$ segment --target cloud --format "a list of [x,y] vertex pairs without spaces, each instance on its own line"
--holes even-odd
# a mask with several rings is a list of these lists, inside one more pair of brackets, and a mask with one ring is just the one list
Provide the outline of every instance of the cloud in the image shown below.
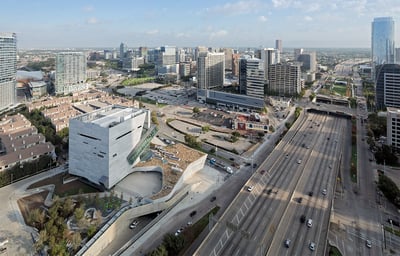
[[306,21],[313,21],[313,18],[309,16],[305,16],[304,19]]
[[267,21],[267,17],[263,15],[261,16],[260,17],[259,15],[258,20],[262,22],[266,22]]
[[99,20],[97,18],[93,17],[92,17],[86,20],[87,25],[88,24],[98,24],[99,22]]
[[206,8],[206,12],[212,12],[221,13],[225,15],[238,15],[242,14],[255,13],[259,11],[263,6],[263,5],[260,1],[250,0],[248,1],[244,1],[230,2],[226,3],[223,5],[216,6],[211,8]]
[[144,32],[148,35],[155,35],[159,33],[160,32],[156,29],[152,30],[151,30]]
[[220,30],[212,32],[210,34],[210,39],[216,38],[223,37],[227,35],[228,35],[228,31],[224,30]]
[[86,12],[91,12],[95,9],[94,8],[93,6],[87,6],[83,7],[83,10]]

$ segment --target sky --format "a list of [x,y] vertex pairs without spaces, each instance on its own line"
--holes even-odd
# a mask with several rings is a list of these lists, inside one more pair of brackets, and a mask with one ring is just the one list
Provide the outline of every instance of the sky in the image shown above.
[[148,0],[142,1],[129,0],[0,0],[0,32],[17,32],[17,47],[23,49],[97,47],[118,48],[122,41],[132,48],[141,46],[156,47],[163,45],[177,46],[248,47],[275,47],[275,39],[282,39],[283,47],[320,48],[370,48],[371,23],[375,17],[392,16],[396,22],[396,41],[400,43],[400,0],[241,0]]

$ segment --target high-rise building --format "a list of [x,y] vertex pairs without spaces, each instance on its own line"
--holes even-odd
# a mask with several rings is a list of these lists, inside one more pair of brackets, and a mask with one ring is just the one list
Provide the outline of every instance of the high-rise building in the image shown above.
[[282,43],[282,40],[278,39],[275,41],[275,47],[281,54],[283,49]]
[[16,33],[0,33],[0,110],[2,110],[12,106],[16,103],[16,74],[17,60],[16,37]]
[[224,83],[225,71],[225,56],[223,52],[215,52],[211,53],[210,51],[205,53],[200,53],[197,63],[197,70],[198,90],[208,90],[220,87],[222,87]]
[[307,52],[309,53],[304,53],[300,54],[297,58],[297,61],[301,62],[304,71],[308,71],[312,73],[317,71],[316,53],[314,52]]
[[294,60],[298,60],[297,59],[299,56],[300,55],[303,53],[303,49],[301,48],[295,48],[294,51]]
[[372,53],[372,60],[373,66],[383,64],[391,64],[395,63],[395,23],[392,17],[379,17],[374,19],[372,23],[371,45]]
[[[385,96],[385,86],[393,87],[393,81],[397,81],[393,79],[398,77],[396,75],[400,74],[400,65],[396,64],[382,64],[384,65],[380,65],[376,66],[375,71],[375,100],[376,108],[379,109],[384,109],[385,105],[385,98],[388,96]],[[396,101],[396,98],[392,99]],[[397,85],[394,86],[395,87],[397,87]],[[397,100],[398,102],[398,97]]]
[[391,107],[400,108],[400,72],[398,73],[385,73],[384,76],[384,105],[387,107]]
[[72,93],[77,91],[84,90],[88,88],[86,81],[86,63],[87,63],[85,55],[81,52],[60,52],[62,53],[57,53],[56,58],[55,84],[55,94],[65,94]]
[[233,49],[229,48],[226,48],[223,50],[225,54],[225,69],[231,71],[232,71],[232,61],[233,53]]
[[277,50],[273,48],[263,48],[265,49],[261,49],[261,52],[260,57],[264,64],[264,69],[265,79],[268,83],[269,78],[268,75],[269,74],[268,72],[270,65],[280,63],[280,58],[279,54]]
[[155,130],[150,127],[150,110],[129,108],[119,106],[111,105],[92,112],[80,115],[70,120],[69,131],[69,172],[74,175],[81,176],[94,183],[109,189],[125,177],[132,172],[132,165],[138,161],[140,155],[146,146],[150,142]]
[[272,95],[283,96],[293,96],[298,95],[301,91],[301,76],[300,63],[280,63],[276,64],[270,65],[268,78],[269,77],[268,93]]
[[392,146],[399,151],[400,147],[400,109],[396,108],[388,107],[387,110],[387,143]]
[[173,65],[177,63],[176,60],[176,47],[174,46],[161,46],[160,49],[158,61],[158,66],[160,66]]
[[126,51],[127,53],[127,45],[122,42],[121,41],[119,55],[120,60],[122,60],[125,56]]
[[239,77],[240,93],[245,94],[252,97],[259,98],[264,98],[264,86],[265,82],[264,67],[263,62],[259,59],[248,56],[247,57],[240,59],[240,68],[239,66],[240,73]]
[[237,53],[234,53],[232,56],[232,74],[235,76],[239,76],[239,65],[240,57],[241,55]]

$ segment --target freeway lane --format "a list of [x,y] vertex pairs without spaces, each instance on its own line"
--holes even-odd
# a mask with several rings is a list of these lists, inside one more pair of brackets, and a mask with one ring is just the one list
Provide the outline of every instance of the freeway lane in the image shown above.
[[[349,123],[347,119],[311,113],[307,113],[302,115],[292,128],[258,170],[251,178],[226,211],[195,253],[195,255],[295,255],[304,255],[309,252],[308,241],[315,241],[317,253],[322,252],[325,245],[331,199],[333,192],[333,182],[339,163],[341,142],[339,134]],[[306,213],[308,218],[313,218],[313,227],[309,229],[299,221],[301,213]],[[284,239],[289,238],[289,234],[298,234],[298,236],[291,238],[292,242],[290,248],[284,248],[283,243]],[[255,186],[251,192],[247,191],[247,186]],[[323,189],[327,189],[327,195],[320,194]],[[307,194],[313,190],[313,197]],[[297,202],[302,197],[302,203]],[[266,170],[262,175],[261,170]]]

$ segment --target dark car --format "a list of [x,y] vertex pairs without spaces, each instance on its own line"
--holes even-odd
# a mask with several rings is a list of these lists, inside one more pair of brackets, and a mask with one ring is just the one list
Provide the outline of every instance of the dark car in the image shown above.
[[265,173],[265,170],[261,170],[260,173],[263,174]]
[[391,218],[387,218],[389,219],[387,221],[393,225],[396,226],[400,226],[400,225],[399,221],[395,220]]
[[214,196],[209,200],[212,202],[214,202],[216,200],[216,196]]
[[286,239],[284,242],[285,247],[288,248],[290,247],[291,240],[290,239]]
[[298,203],[302,203],[303,198],[301,197],[299,197],[297,201]]
[[196,215],[197,211],[193,211],[190,213],[190,217],[192,217]]
[[301,215],[300,220],[301,223],[305,223],[306,219],[306,217],[303,213],[303,215]]
[[313,196],[313,191],[310,191],[308,194],[310,197]]

